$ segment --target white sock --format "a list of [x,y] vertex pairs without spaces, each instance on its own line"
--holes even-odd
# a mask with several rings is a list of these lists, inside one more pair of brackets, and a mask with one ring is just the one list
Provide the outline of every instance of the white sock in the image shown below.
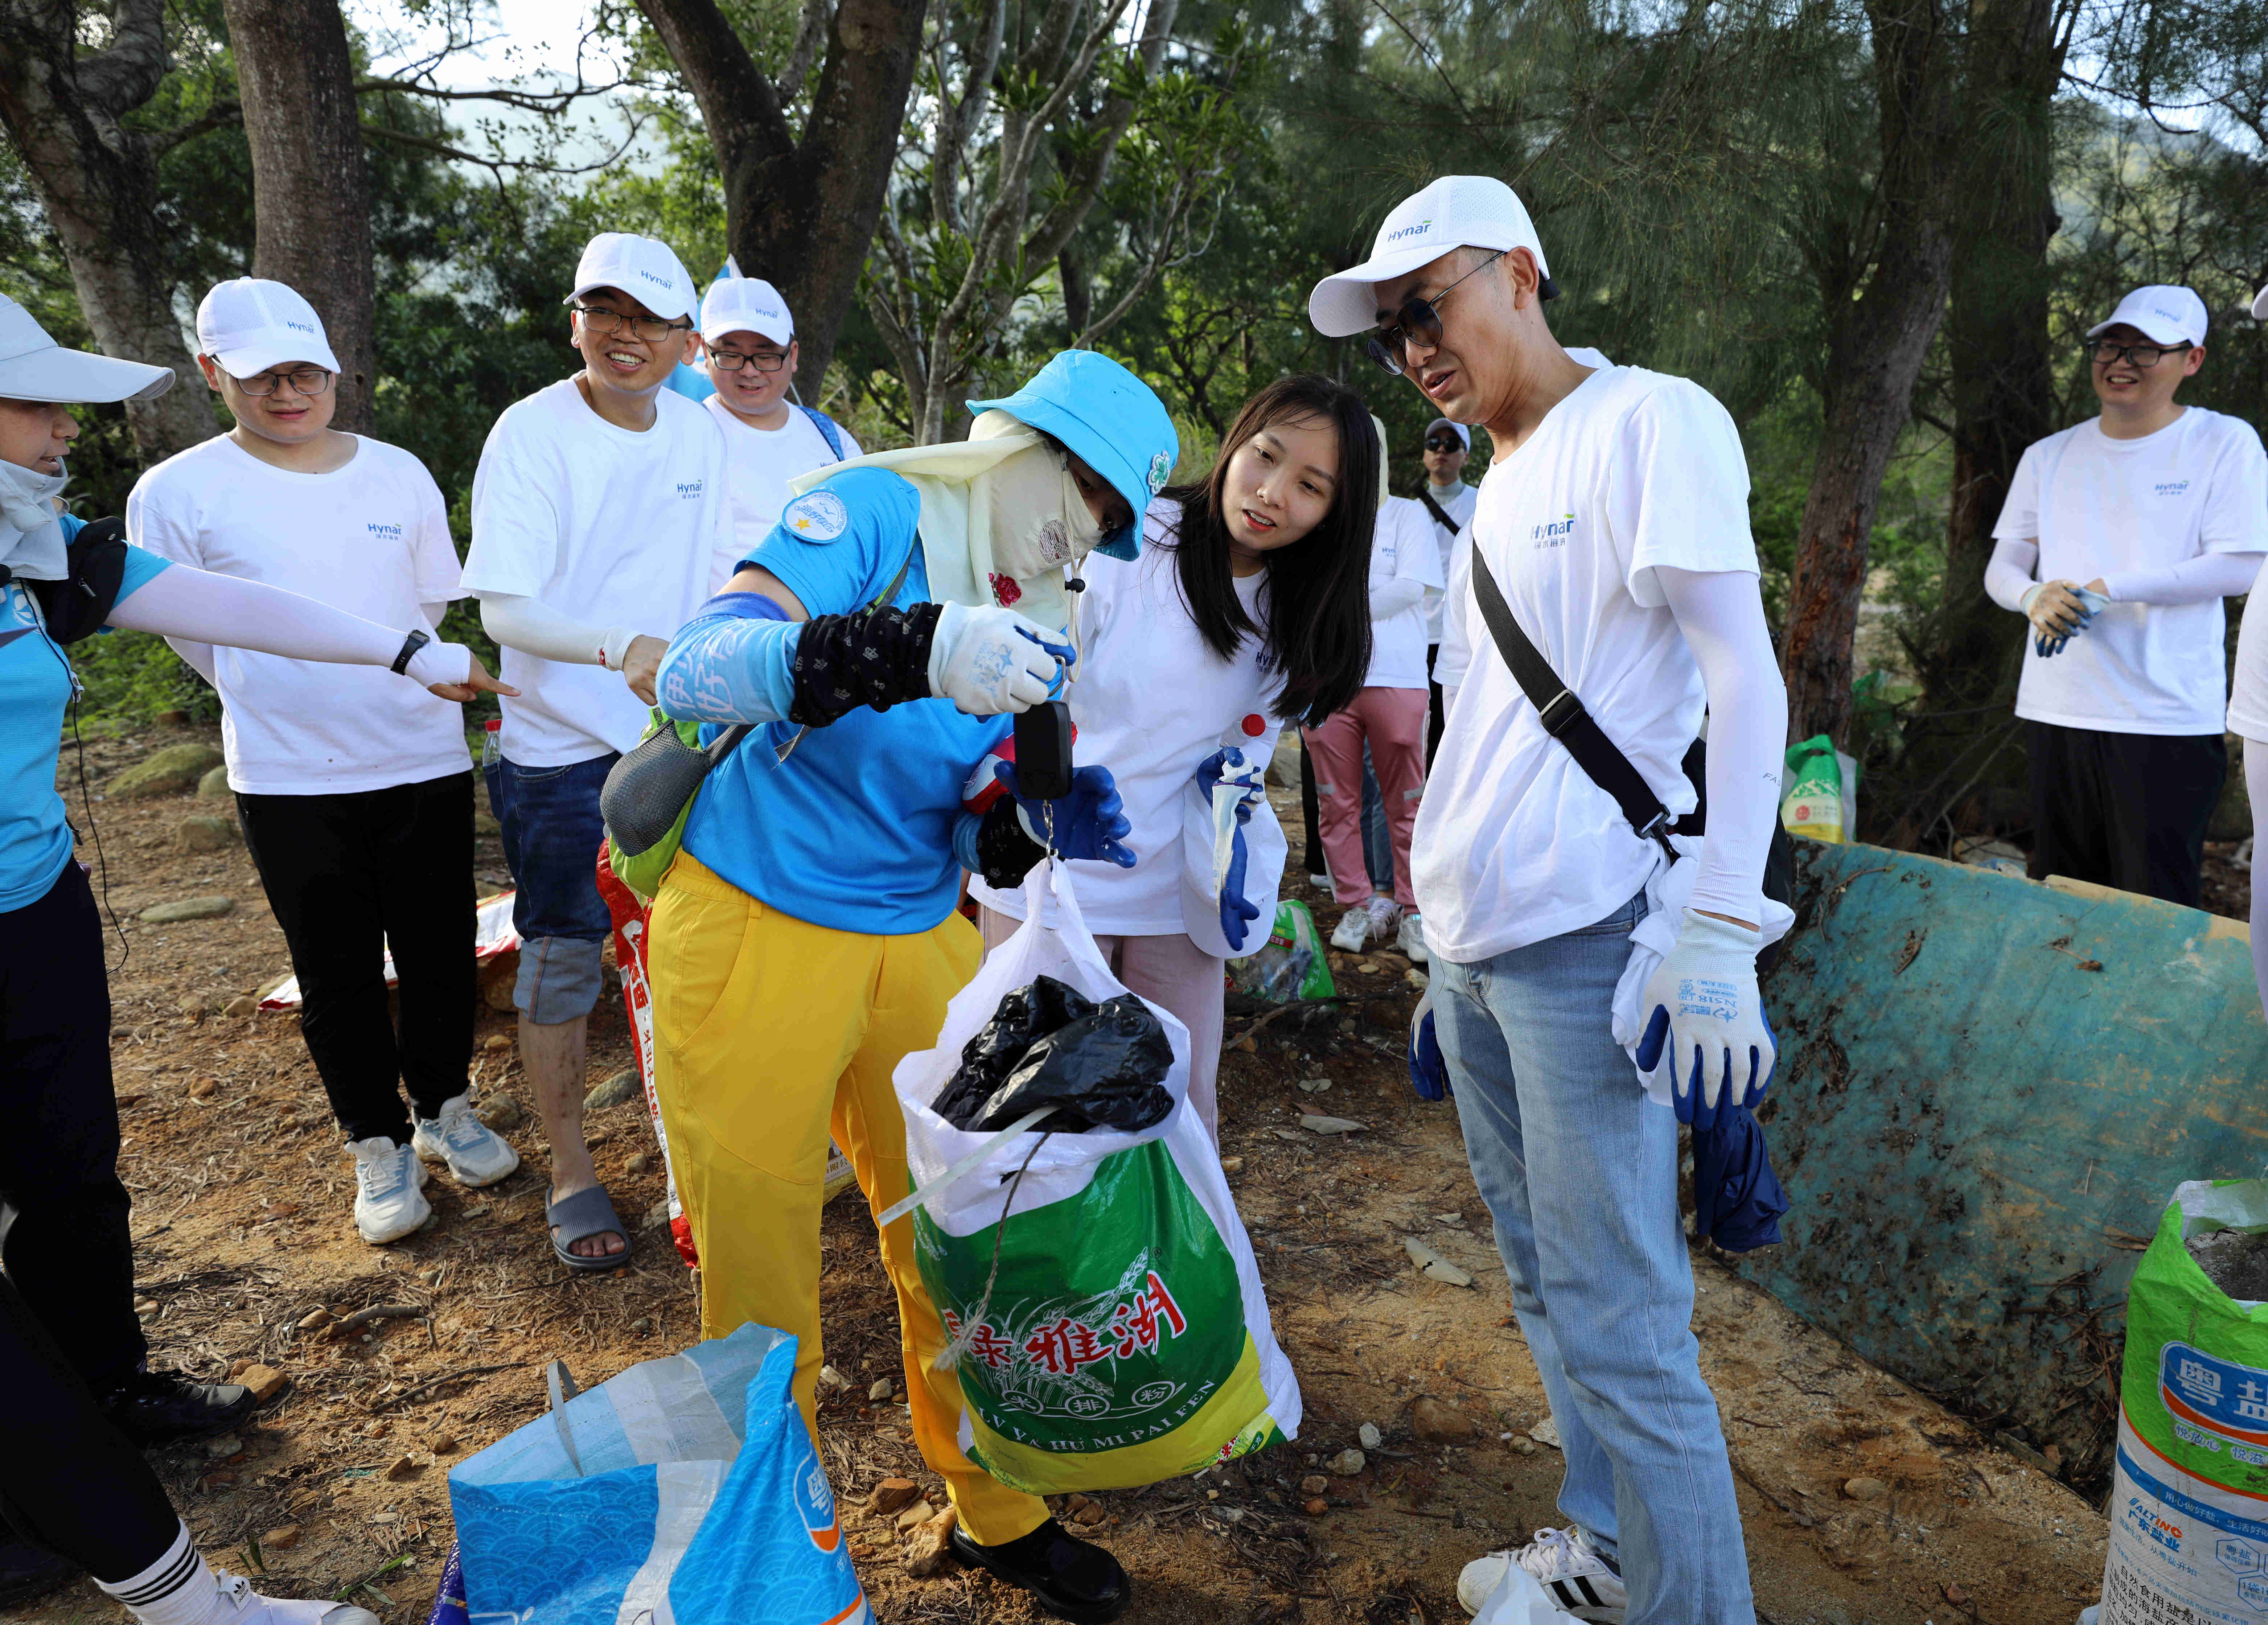
[[116,1583],[98,1581],[99,1589],[121,1601],[143,1625],[194,1625],[208,1614],[218,1584],[194,1544],[188,1529],[184,1523],[164,1554],[142,1572]]

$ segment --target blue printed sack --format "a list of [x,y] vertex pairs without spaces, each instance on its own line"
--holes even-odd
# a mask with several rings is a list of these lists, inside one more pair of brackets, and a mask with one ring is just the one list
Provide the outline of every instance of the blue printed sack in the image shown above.
[[828,1482],[790,1391],[798,1341],[792,1335],[750,1324],[674,1357],[638,1364],[464,1461],[448,1477],[472,1625],[613,1625],[617,1620],[674,1620],[678,1625],[873,1625],[847,1551]]

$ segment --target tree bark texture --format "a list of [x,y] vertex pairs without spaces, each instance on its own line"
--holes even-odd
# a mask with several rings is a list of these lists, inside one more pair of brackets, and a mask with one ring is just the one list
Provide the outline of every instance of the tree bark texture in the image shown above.
[[1882,158],[1873,207],[1872,254],[1852,254],[1847,264],[1872,267],[1859,289],[1830,275],[1822,288],[1829,322],[1823,431],[1801,519],[1782,653],[1792,741],[1825,732],[1839,746],[1848,743],[1853,643],[1881,484],[1897,441],[1911,415],[1914,386],[1942,317],[1950,270],[1949,200],[1955,139],[1956,64],[1947,18],[1940,0],[1873,0],[1869,6]]
[[814,399],[851,304],[881,210],[915,71],[927,0],[842,0],[834,8],[818,83],[800,138],[790,127],[779,94],[714,0],[637,0],[696,98],[714,149],[726,199],[728,243],[742,274],[773,281],[793,312],[800,352],[797,386]]
[[173,370],[180,382],[157,401],[129,405],[128,416],[139,455],[151,464],[217,432],[209,401],[174,312],[158,206],[158,151],[150,136],[126,128],[125,118],[155,95],[166,66],[163,0],[117,0],[112,41],[106,49],[81,55],[77,51],[77,23],[72,0],[0,0],[0,124],[22,160],[50,226],[60,240],[85,319],[103,353]]
[[254,276],[287,283],[308,299],[320,316],[340,364],[335,427],[366,435],[373,429],[375,291],[369,183],[355,88],[354,67],[337,0],[226,0],[225,11],[237,71],[254,179],[255,232]]
[[1982,579],[1993,547],[1992,531],[2024,448],[2052,431],[2053,370],[2049,349],[2049,243],[2059,224],[2052,204],[2052,99],[2058,89],[2065,49],[2055,0],[1973,0],[1963,107],[1966,125],[1953,223],[1955,252],[1947,332],[1952,381],[1955,467],[1936,669],[1924,673],[1933,710],[1962,709],[1990,703],[2007,688],[2021,649],[2023,623],[1986,598]]

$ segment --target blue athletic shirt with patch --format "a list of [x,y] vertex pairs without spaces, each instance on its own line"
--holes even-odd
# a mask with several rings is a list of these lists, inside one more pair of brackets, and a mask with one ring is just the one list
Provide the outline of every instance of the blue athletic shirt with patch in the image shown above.
[[[686,825],[684,847],[711,870],[762,902],[805,923],[867,935],[906,935],[932,930],[955,908],[961,873],[950,843],[966,778],[975,764],[1012,729],[1011,717],[969,717],[944,698],[925,698],[878,711],[863,706],[826,726],[809,729],[784,764],[776,751],[799,729],[784,722],[758,728],[705,780]],[[929,587],[917,539],[919,496],[912,484],[886,469],[848,469],[791,503],[776,527],[745,561],[771,571],[814,615],[852,613],[873,602],[912,555],[904,582],[888,602],[898,608],[926,601]],[[712,723],[701,730],[704,744],[724,730]]]
[[[72,857],[73,838],[56,783],[60,746],[74,682],[63,651],[47,637],[37,606],[22,583],[0,585],[0,914],[26,908],[45,897]],[[118,600],[122,602],[167,568],[170,562],[129,544]],[[67,514],[62,520],[66,541],[75,538],[85,522]]]

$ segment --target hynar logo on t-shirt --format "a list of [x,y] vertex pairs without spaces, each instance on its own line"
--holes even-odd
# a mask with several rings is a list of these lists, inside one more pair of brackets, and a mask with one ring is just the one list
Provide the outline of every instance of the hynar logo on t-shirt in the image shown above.
[[366,523],[366,531],[372,539],[390,542],[399,542],[404,538],[404,526],[398,523],[372,521]]
[[1572,539],[1576,526],[1576,517],[1570,511],[1557,519],[1537,524],[1531,531],[1531,538],[1538,548],[1564,546]]
[[2178,498],[2185,496],[2192,482],[2186,480],[2179,480],[2156,482],[2153,488],[2153,495],[2163,498]]
[[697,500],[703,495],[705,483],[703,479],[676,482],[675,491],[679,498],[688,500]]

